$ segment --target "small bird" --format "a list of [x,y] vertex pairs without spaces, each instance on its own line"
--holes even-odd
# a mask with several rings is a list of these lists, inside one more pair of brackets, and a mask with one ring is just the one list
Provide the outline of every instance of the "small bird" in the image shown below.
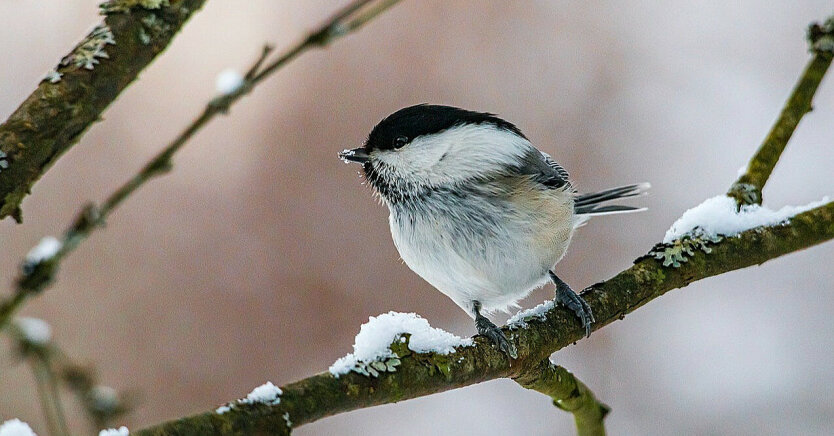
[[518,351],[501,330],[481,313],[508,309],[535,289],[551,281],[556,285],[555,300],[575,312],[589,336],[594,318],[590,306],[554,273],[554,268],[564,255],[575,230],[593,216],[645,210],[637,207],[602,204],[610,201],[640,195],[650,187],[648,183],[635,184],[588,194],[578,194],[570,181],[567,171],[548,155],[536,149],[515,125],[492,114],[439,105],[421,104],[404,108],[386,117],[372,129],[363,147],[338,153],[344,161],[362,164],[365,177],[390,210],[389,223],[394,243],[402,259],[413,271],[451,299],[474,319],[478,333],[487,337],[504,353],[516,359]]

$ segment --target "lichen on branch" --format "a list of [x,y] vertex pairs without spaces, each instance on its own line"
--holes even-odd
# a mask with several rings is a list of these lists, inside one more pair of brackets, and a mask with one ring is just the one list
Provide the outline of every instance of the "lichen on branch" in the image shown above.
[[[12,215],[19,223],[22,219],[20,205],[35,183],[61,155],[71,148],[91,125],[100,119],[102,113],[156,56],[166,48],[187,20],[202,7],[206,0],[173,0],[169,3],[142,0],[149,6],[131,9],[131,13],[111,13],[68,54],[64,57],[55,70],[49,72],[33,92],[0,127],[0,151],[4,158],[0,167],[0,220]],[[149,33],[145,22],[151,16],[160,24],[154,33]],[[159,7],[148,8],[157,2]]]
[[[281,403],[273,406],[257,405],[241,407],[231,413],[220,414],[208,412],[157,425],[133,433],[142,436],[217,434],[289,434],[283,416],[288,415],[295,427],[343,412],[420,397],[499,378],[518,378],[537,367],[554,352],[584,338],[585,331],[571,311],[561,306],[554,306],[540,317],[526,321],[526,326],[504,331],[517,345],[519,358],[511,361],[482,337],[475,337],[475,346],[459,348],[451,358],[433,353],[404,353],[396,372],[371,377],[351,372],[337,378],[327,371],[281,387]],[[680,268],[665,268],[653,258],[642,258],[631,267],[608,280],[589,287],[582,295],[596,315],[595,330],[614,322],[672,289],[684,287],[695,281],[754,265],[830,240],[834,238],[834,201],[793,217],[788,223],[748,230],[714,245],[710,254],[697,252]]]

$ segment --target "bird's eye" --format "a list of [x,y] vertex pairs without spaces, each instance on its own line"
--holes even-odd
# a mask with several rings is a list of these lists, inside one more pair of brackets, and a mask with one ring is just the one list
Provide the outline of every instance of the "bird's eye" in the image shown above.
[[400,136],[395,139],[394,144],[394,148],[397,149],[401,148],[407,144],[409,139],[405,136]]

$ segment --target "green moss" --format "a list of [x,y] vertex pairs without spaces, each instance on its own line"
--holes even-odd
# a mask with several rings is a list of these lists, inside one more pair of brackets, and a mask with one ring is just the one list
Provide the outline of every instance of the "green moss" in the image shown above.
[[23,199],[28,194],[28,189],[18,189],[4,196],[3,204],[0,207],[0,217],[12,216],[15,221],[22,224],[22,212],[20,205]]

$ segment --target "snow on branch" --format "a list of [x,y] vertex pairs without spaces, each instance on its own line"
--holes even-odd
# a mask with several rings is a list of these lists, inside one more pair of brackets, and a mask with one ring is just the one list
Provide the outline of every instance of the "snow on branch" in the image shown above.
[[[586,331],[569,309],[550,303],[516,314],[505,331],[518,350],[518,358],[512,360],[481,337],[476,337],[471,346],[455,347],[456,338],[443,336],[414,314],[385,314],[371,320],[360,329],[353,353],[338,361],[329,371],[283,386],[280,402],[256,413],[203,413],[140,430],[139,435],[197,434],[202,430],[228,434],[230,429],[245,429],[250,433],[290,434],[291,428],[339,413],[423,396],[499,378],[512,378],[524,386],[545,393],[574,414],[580,434],[604,434],[603,419],[608,410],[578,381],[572,384],[564,369],[551,364],[547,359],[554,352],[584,338]],[[732,199],[723,196],[708,201],[684,214],[666,236],[672,238],[686,235],[699,226],[707,231],[734,235],[690,254],[689,262],[670,269],[650,255],[640,256],[632,266],[609,279],[586,288],[582,294],[596,316],[595,330],[614,322],[670,290],[683,287],[698,280],[755,265],[834,239],[834,202],[821,201],[798,207],[788,207],[775,211],[759,206],[736,207]],[[812,26],[813,55],[829,63],[834,45],[834,23],[830,19],[825,26]],[[786,106],[792,111],[809,101],[827,68],[807,68],[798,87],[804,96]],[[440,336],[445,339],[440,348],[455,354],[440,354],[433,339],[424,351],[398,345],[404,330],[416,335]],[[379,371],[375,374],[352,370],[359,363],[392,358],[399,360],[394,371]],[[772,168],[757,172],[755,156],[739,180],[753,174],[765,175],[753,189],[759,192]],[[790,134],[777,137],[777,161]],[[760,194],[757,201],[744,201],[739,204],[761,203]],[[781,117],[773,131],[780,130]],[[801,85],[807,79],[812,86]]]
[[800,206],[785,206],[775,211],[757,204],[744,205],[739,208],[735,200],[725,195],[719,195],[706,200],[699,205],[687,210],[679,219],[675,221],[664,237],[663,242],[670,243],[686,235],[716,237],[734,236],[746,230],[762,226],[770,226],[789,222],[790,218],[800,213],[822,206],[830,201],[828,197]]
[[0,424],[0,436],[37,436],[36,434],[27,423],[23,422],[18,419],[11,419]]
[[383,372],[395,372],[400,362],[399,357],[389,346],[396,341],[406,344],[409,349],[418,353],[435,353],[443,355],[454,353],[457,347],[473,346],[473,339],[464,339],[443,330],[431,327],[427,320],[414,313],[398,313],[393,311],[374,317],[370,317],[368,322],[362,325],[353,345],[354,352],[339,359],[330,367],[329,372],[337,378],[351,371],[376,377]]
[[[228,429],[245,428],[251,433],[290,434],[284,417],[291,418],[293,428],[338,413],[415,398],[499,378],[520,378],[529,371],[533,371],[554,352],[584,338],[585,331],[572,312],[560,306],[553,306],[526,321],[526,326],[505,331],[517,346],[519,357],[511,361],[487,340],[476,336],[471,346],[457,348],[454,354],[420,353],[407,349],[397,349],[400,362],[395,372],[379,373],[378,378],[351,371],[337,377],[327,371],[281,387],[281,402],[256,413],[203,413],[140,430],[135,434],[145,436],[198,434],[209,429],[219,434],[229,434]],[[670,290],[683,287],[695,281],[754,265],[834,239],[834,202],[797,214],[786,224],[747,230],[714,246],[711,255],[695,254],[695,260],[678,269],[667,269],[653,258],[643,256],[632,266],[609,280],[593,285],[582,294],[596,315],[595,330],[614,322]]]

